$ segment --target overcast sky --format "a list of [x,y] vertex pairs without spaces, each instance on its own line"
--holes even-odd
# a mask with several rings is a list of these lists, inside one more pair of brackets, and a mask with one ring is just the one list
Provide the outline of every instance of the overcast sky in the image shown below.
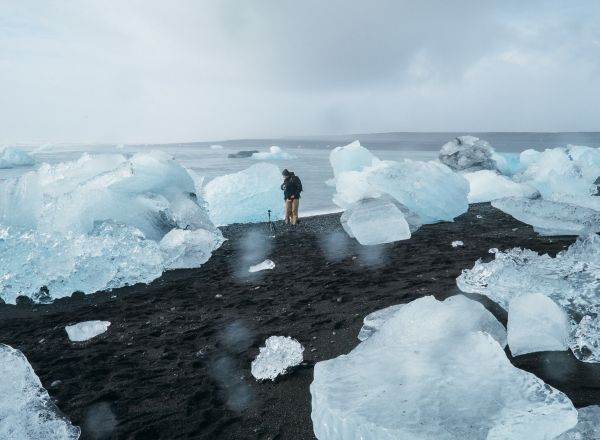
[[148,0],[56,1],[0,0],[0,143],[25,142],[158,142],[297,135],[393,131],[600,131],[600,1],[531,1],[439,0],[220,0],[208,1]]

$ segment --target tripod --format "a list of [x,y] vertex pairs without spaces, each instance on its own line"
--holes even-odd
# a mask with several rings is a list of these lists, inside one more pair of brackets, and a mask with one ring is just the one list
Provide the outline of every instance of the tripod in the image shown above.
[[274,235],[276,234],[276,230],[274,222],[271,219],[271,212],[273,212],[270,209],[266,212],[268,212],[268,220],[269,228],[270,232]]

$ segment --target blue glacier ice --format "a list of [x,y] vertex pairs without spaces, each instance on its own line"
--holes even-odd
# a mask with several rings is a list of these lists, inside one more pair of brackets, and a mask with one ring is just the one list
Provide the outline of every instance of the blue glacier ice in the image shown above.
[[36,162],[29,154],[22,150],[17,148],[11,147],[5,147],[0,153],[0,169],[7,168],[12,168],[22,166],[28,166],[32,165]]
[[43,386],[26,357],[18,350],[0,343],[0,439],[13,440],[77,440],[80,436],[80,429],[72,424],[58,409]]
[[79,160],[54,165],[42,164],[38,169],[0,183],[0,265],[4,272],[0,280],[0,295],[5,301],[13,303],[18,295],[26,295],[37,301],[47,301],[68,295],[78,290],[88,293],[141,282],[146,283],[158,277],[165,269],[200,266],[223,241],[222,233],[210,221],[204,200],[199,196],[193,176],[166,153],[150,152],[127,157],[119,154],[95,155],[84,154]]
[[246,169],[236,173],[220,176],[209,182],[203,189],[203,194],[208,204],[211,219],[217,225],[225,225],[235,223],[267,222],[267,211],[271,210],[272,219],[283,219],[283,194],[280,188],[282,181],[281,171],[276,165],[267,163],[257,163]]

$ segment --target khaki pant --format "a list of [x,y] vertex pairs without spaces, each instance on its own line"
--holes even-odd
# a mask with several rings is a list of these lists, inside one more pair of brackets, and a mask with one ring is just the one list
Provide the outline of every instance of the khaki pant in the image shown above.
[[295,198],[293,199],[287,199],[285,202],[285,224],[290,223],[295,226],[298,220],[299,199]]

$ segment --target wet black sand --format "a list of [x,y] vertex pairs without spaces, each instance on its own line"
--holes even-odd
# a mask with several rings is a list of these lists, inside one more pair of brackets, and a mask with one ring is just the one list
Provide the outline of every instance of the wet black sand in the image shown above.
[[[488,249],[521,246],[553,255],[573,242],[574,237],[539,237],[527,226],[482,203],[452,223],[423,226],[410,240],[386,246],[363,248],[340,233],[339,214],[304,219],[295,230],[278,225],[273,239],[266,225],[234,225],[223,229],[228,240],[201,269],[168,272],[153,283],[57,301],[50,305],[0,305],[0,341],[22,350],[63,412],[84,430],[83,438],[142,439],[313,439],[309,388],[313,363],[349,352],[358,342],[356,336],[366,313],[428,294],[440,299],[456,293],[455,278],[463,268],[470,268],[478,258],[491,259]],[[535,373],[555,387],[567,393],[577,407],[600,403],[600,367],[579,362],[568,353],[543,353],[513,358],[514,365]],[[305,346],[305,364],[275,382],[257,383],[250,374],[250,364],[266,337],[273,335],[290,335]],[[64,325],[94,318],[113,322],[107,333],[85,344],[69,344]],[[247,267],[268,257],[277,263],[274,270],[248,276]],[[505,312],[481,299],[505,323]],[[451,248],[452,240],[463,240],[465,247]]]

